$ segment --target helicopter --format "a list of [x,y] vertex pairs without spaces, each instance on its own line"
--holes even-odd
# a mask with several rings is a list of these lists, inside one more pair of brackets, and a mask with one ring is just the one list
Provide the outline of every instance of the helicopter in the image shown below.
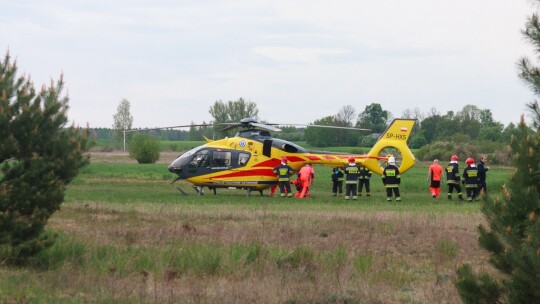
[[[362,155],[333,152],[308,150],[294,143],[271,136],[270,131],[281,131],[275,124],[261,123],[252,118],[246,118],[237,123],[224,123],[225,127],[222,131],[237,128],[242,128],[234,137],[212,140],[205,137],[206,144],[194,148],[182,154],[167,167],[169,171],[178,176],[172,183],[180,180],[184,180],[192,184],[197,194],[202,195],[204,186],[213,191],[215,195],[218,188],[245,189],[248,197],[253,190],[259,191],[262,196],[263,191],[277,184],[278,179],[272,169],[280,164],[282,157],[286,157],[290,166],[297,172],[306,164],[330,166],[345,166],[348,162],[348,158],[352,156],[357,164],[364,166],[378,175],[382,175],[384,165],[390,156],[394,156],[401,173],[405,172],[414,166],[415,158],[407,144],[410,135],[416,121],[412,119],[394,119],[388,127],[379,137],[375,144],[367,154]],[[183,190],[177,187],[182,194],[186,194]],[[333,126],[318,126],[331,128]]]

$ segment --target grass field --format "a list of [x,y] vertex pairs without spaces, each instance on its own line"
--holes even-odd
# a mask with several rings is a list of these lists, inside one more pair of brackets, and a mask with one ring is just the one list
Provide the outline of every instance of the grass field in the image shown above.
[[[427,164],[422,162],[403,175],[402,203],[386,203],[380,176],[372,177],[372,196],[349,202],[331,195],[330,168],[316,167],[316,178],[310,199],[273,198],[255,193],[247,198],[242,190],[218,190],[218,194],[196,195],[185,182],[170,185],[173,176],[165,169],[175,154],[162,155],[162,161],[153,165],[138,165],[121,153],[102,154],[94,153],[90,163],[69,187],[61,210],[51,218],[48,228],[59,235],[56,245],[40,256],[38,266],[31,268],[0,267],[0,303],[290,303],[461,303],[453,284],[456,268],[464,262],[470,262],[475,269],[486,269],[488,255],[478,247],[476,228],[484,219],[479,209],[480,203],[460,203],[444,199],[433,200],[428,193]],[[488,174],[488,185],[491,195],[496,195],[511,173],[511,168],[495,167]],[[174,187],[179,186],[191,194],[183,197]]]

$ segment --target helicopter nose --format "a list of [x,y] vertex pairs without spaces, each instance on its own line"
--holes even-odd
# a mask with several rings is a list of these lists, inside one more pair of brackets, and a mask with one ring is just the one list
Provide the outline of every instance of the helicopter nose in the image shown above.
[[182,169],[180,168],[178,168],[172,165],[170,165],[169,167],[168,165],[168,170],[172,173],[174,173],[178,175],[180,175],[182,171]]

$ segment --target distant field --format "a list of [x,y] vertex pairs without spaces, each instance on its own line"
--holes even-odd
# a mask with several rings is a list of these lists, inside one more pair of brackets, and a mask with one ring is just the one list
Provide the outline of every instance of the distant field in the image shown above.
[[[139,165],[122,153],[98,154],[68,188],[62,209],[50,219],[49,228],[60,233],[58,243],[40,258],[42,268],[34,269],[0,268],[0,302],[77,303],[95,302],[118,303],[138,302],[143,303],[460,303],[453,284],[456,267],[469,261],[475,269],[485,269],[488,255],[478,247],[476,228],[484,219],[478,208],[482,203],[460,203],[443,199],[433,201],[428,192],[427,163],[420,163],[403,175],[402,203],[386,203],[380,176],[372,177],[372,198],[363,196],[357,201],[346,201],[341,197],[331,197],[330,168],[316,166],[316,176],[311,199],[272,198],[255,193],[247,198],[243,190],[218,190],[218,194],[195,195],[186,182],[169,183],[175,177],[166,170],[168,162],[177,153],[168,153],[159,164]],[[495,196],[512,172],[512,168],[494,167],[488,174],[488,186]],[[182,196],[175,186],[182,188],[191,195]]]

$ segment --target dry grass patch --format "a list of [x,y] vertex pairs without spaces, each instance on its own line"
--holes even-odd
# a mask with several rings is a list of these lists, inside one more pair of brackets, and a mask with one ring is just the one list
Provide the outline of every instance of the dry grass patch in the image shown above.
[[452,283],[456,267],[466,261],[486,259],[485,253],[479,249],[476,239],[476,227],[482,220],[481,214],[402,212],[350,212],[288,211],[261,209],[248,209],[244,206],[213,206],[157,204],[112,205],[96,202],[94,203],[65,205],[50,221],[50,227],[57,231],[63,231],[67,242],[79,242],[84,249],[78,265],[67,261],[58,270],[45,272],[33,279],[43,287],[51,290],[51,299],[63,294],[75,295],[84,301],[112,301],[227,303],[249,302],[266,303],[460,303]]

